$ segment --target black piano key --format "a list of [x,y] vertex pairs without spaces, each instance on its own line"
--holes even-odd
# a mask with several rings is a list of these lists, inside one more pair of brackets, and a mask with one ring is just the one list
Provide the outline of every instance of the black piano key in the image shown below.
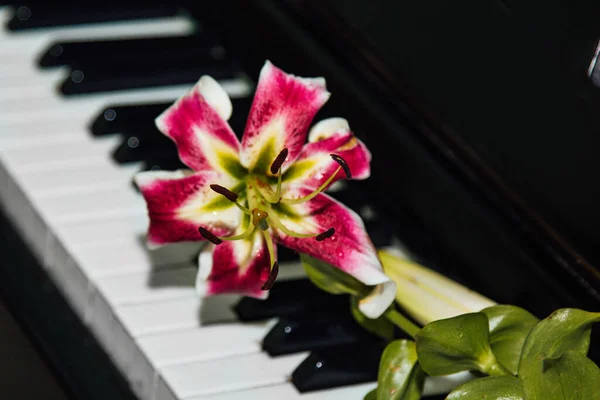
[[159,53],[161,58],[169,60],[176,60],[193,53],[203,53],[209,58],[217,60],[225,58],[227,52],[218,42],[214,35],[202,33],[198,35],[118,40],[62,42],[53,43],[40,57],[38,63],[42,67],[50,67],[68,65],[106,59],[118,59],[121,63],[141,57],[156,57]]
[[395,226],[387,219],[378,217],[372,220],[365,220],[365,227],[374,245],[378,248],[389,246],[393,245],[393,239],[397,236],[395,230]]
[[174,171],[180,169],[190,169],[186,165],[181,162],[178,157],[167,157],[163,158],[153,158],[145,161],[140,171],[161,170],[170,171]]
[[[95,136],[101,136],[118,133],[127,132],[141,132],[137,128],[143,123],[147,128],[149,120],[153,124],[154,119],[174,103],[172,101],[167,103],[158,103],[139,105],[112,105],[107,107],[95,118],[90,127],[91,132]],[[252,97],[232,99],[233,112],[231,117],[228,122],[238,137],[241,138],[252,101]]]
[[319,289],[315,286],[307,279],[298,279],[300,280],[282,281],[276,281],[270,292],[269,298],[265,300],[261,300],[247,297],[243,298],[234,306],[234,310],[240,320],[245,322],[252,321],[257,321],[277,317],[281,317],[297,315],[316,309],[320,310],[324,312],[329,309],[338,309],[341,307],[348,307],[348,297],[343,295],[331,295]]
[[36,4],[38,5],[24,5],[16,6],[15,16],[6,24],[8,29],[14,31],[20,31],[39,28],[49,27],[79,25],[80,24],[155,18],[174,16],[180,12],[180,8],[176,4],[168,5],[163,4],[157,5],[149,4],[133,7],[131,6],[114,4],[110,5],[95,6],[91,5],[70,7],[60,7]]
[[253,97],[244,97],[246,98],[233,99],[232,104],[233,110],[232,115],[228,122],[230,126],[235,133],[237,137],[241,140],[252,103]]
[[277,356],[311,350],[317,350],[333,346],[354,343],[366,338],[369,334],[355,322],[349,311],[349,304],[344,308],[320,315],[314,311],[294,317],[282,318],[269,332],[263,340],[263,348],[270,356]]
[[177,149],[174,142],[169,138],[163,135],[155,127],[151,126],[141,135],[125,135],[123,142],[116,147],[112,154],[112,158],[119,164],[123,164],[150,160],[155,159],[166,158],[170,156],[177,156]]
[[194,83],[203,75],[209,75],[218,80],[223,79],[232,79],[239,75],[240,69],[232,60],[218,60],[208,61],[191,58],[184,62],[172,63],[161,59],[136,61],[122,64],[117,62],[106,64],[91,63],[87,65],[81,65],[71,71],[70,75],[60,86],[61,93],[66,96],[81,94],[153,87]]
[[345,187],[338,191],[329,193],[330,195],[358,213],[359,213],[363,207],[369,203],[368,193],[367,195],[365,186],[359,182],[344,181]]
[[127,105],[123,106],[117,105],[107,107],[95,118],[90,127],[91,133],[95,136],[103,136],[123,132],[130,130],[130,128],[146,121],[152,121],[166,109],[174,103],[169,102],[167,103],[158,103],[138,105]]
[[380,358],[386,343],[376,339],[371,339],[344,345],[326,348],[312,352],[292,373],[292,383],[301,392],[307,392],[376,381],[377,379]]

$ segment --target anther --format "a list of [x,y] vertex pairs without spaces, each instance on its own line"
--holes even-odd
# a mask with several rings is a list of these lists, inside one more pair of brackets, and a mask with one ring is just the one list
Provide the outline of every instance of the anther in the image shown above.
[[238,195],[224,187],[217,184],[211,184],[210,187],[212,190],[221,195],[222,195],[232,202],[236,202],[238,198]]
[[206,229],[202,227],[199,227],[198,229],[201,235],[207,240],[216,245],[221,244],[223,241]]
[[275,262],[272,268],[268,278],[263,284],[264,285],[260,288],[263,290],[270,290],[272,287],[277,277],[279,268],[278,266],[278,262]]
[[340,156],[336,154],[330,154],[330,157],[340,165],[344,171],[347,179],[350,180],[352,179],[352,175],[349,167],[345,160]]
[[335,228],[331,228],[321,233],[314,238],[318,241],[322,241],[333,236],[335,232]]
[[288,149],[284,148],[279,154],[276,158],[271,165],[270,170],[272,174],[276,174],[280,169],[282,165],[286,159],[288,155]]

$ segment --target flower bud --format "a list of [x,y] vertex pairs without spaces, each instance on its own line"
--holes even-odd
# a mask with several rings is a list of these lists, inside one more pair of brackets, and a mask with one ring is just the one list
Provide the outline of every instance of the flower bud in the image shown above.
[[396,300],[401,307],[415,320],[423,325],[436,320],[448,318],[467,313],[476,312],[496,304],[495,302],[468,288],[430,269],[385,251],[380,251],[379,255],[383,265],[384,271],[397,285]]

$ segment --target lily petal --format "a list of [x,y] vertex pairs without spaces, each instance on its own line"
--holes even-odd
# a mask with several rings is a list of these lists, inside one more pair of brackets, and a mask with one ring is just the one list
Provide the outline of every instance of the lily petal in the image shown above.
[[286,160],[281,167],[284,172],[298,156],[305,141],[308,129],[316,113],[328,99],[330,94],[325,87],[325,80],[321,78],[302,78],[287,74],[267,61],[261,71],[255,95],[242,141],[242,150],[240,156],[241,164],[252,171],[269,174],[269,166],[283,148],[287,148],[289,152]]
[[[347,120],[340,118],[330,118],[319,122],[309,131],[309,142],[303,148],[299,156],[292,166],[288,169],[283,177],[283,182],[288,183],[299,184],[313,189],[318,187],[332,175],[340,165],[329,156],[333,153],[341,156],[349,166],[353,179],[367,179],[370,175],[370,168],[371,154],[363,142],[356,138],[350,130]],[[336,175],[330,185],[339,180],[347,177],[342,169]]]
[[225,241],[218,245],[210,244],[201,251],[199,258],[199,270],[196,283],[196,290],[200,296],[205,296],[229,293],[235,293],[261,299],[267,298],[269,292],[260,289],[269,276],[270,272],[270,260],[267,247],[264,238],[257,230],[249,240]]
[[185,164],[195,171],[214,170],[227,173],[232,176],[239,176],[243,168],[239,165],[238,156],[240,144],[234,133],[226,121],[230,117],[232,109],[231,101],[222,87],[212,78],[204,75],[191,90],[160,115],[155,121],[157,128],[176,143],[180,158]]
[[[293,206],[281,204],[273,208],[281,222],[287,229],[299,233],[316,233],[323,232],[331,228],[335,229],[334,235],[322,241],[318,241],[313,238],[298,238],[290,236],[275,228],[274,240],[282,245],[324,261],[340,269],[365,284],[371,286],[376,286],[371,295],[359,303],[360,310],[370,318],[376,318],[382,314],[394,300],[396,289],[395,283],[384,273],[375,248],[365,230],[363,222],[358,215],[327,195],[321,193],[308,202]],[[311,189],[302,187],[294,188],[294,193],[286,193],[286,197],[293,198],[301,197],[310,193]]]
[[[170,243],[185,241],[199,241],[204,240],[198,231],[200,225],[210,230],[217,235],[226,235],[231,233],[239,224],[242,212],[230,202],[211,190],[209,184],[216,182],[224,182],[225,177],[213,171],[196,172],[180,170],[175,172],[159,171],[150,171],[137,173],[134,179],[141,191],[147,203],[150,222],[148,233],[148,242],[150,246],[158,246]],[[234,188],[235,180],[225,180]]]

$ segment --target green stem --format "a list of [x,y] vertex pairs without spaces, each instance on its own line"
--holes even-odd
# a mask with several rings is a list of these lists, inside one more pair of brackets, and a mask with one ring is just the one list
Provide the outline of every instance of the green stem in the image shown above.
[[487,362],[480,371],[490,376],[515,376],[503,366],[499,362],[492,353],[489,358]]
[[390,309],[384,313],[385,317],[401,329],[407,334],[414,338],[417,333],[420,329],[417,325],[412,322],[403,315],[394,309]]

